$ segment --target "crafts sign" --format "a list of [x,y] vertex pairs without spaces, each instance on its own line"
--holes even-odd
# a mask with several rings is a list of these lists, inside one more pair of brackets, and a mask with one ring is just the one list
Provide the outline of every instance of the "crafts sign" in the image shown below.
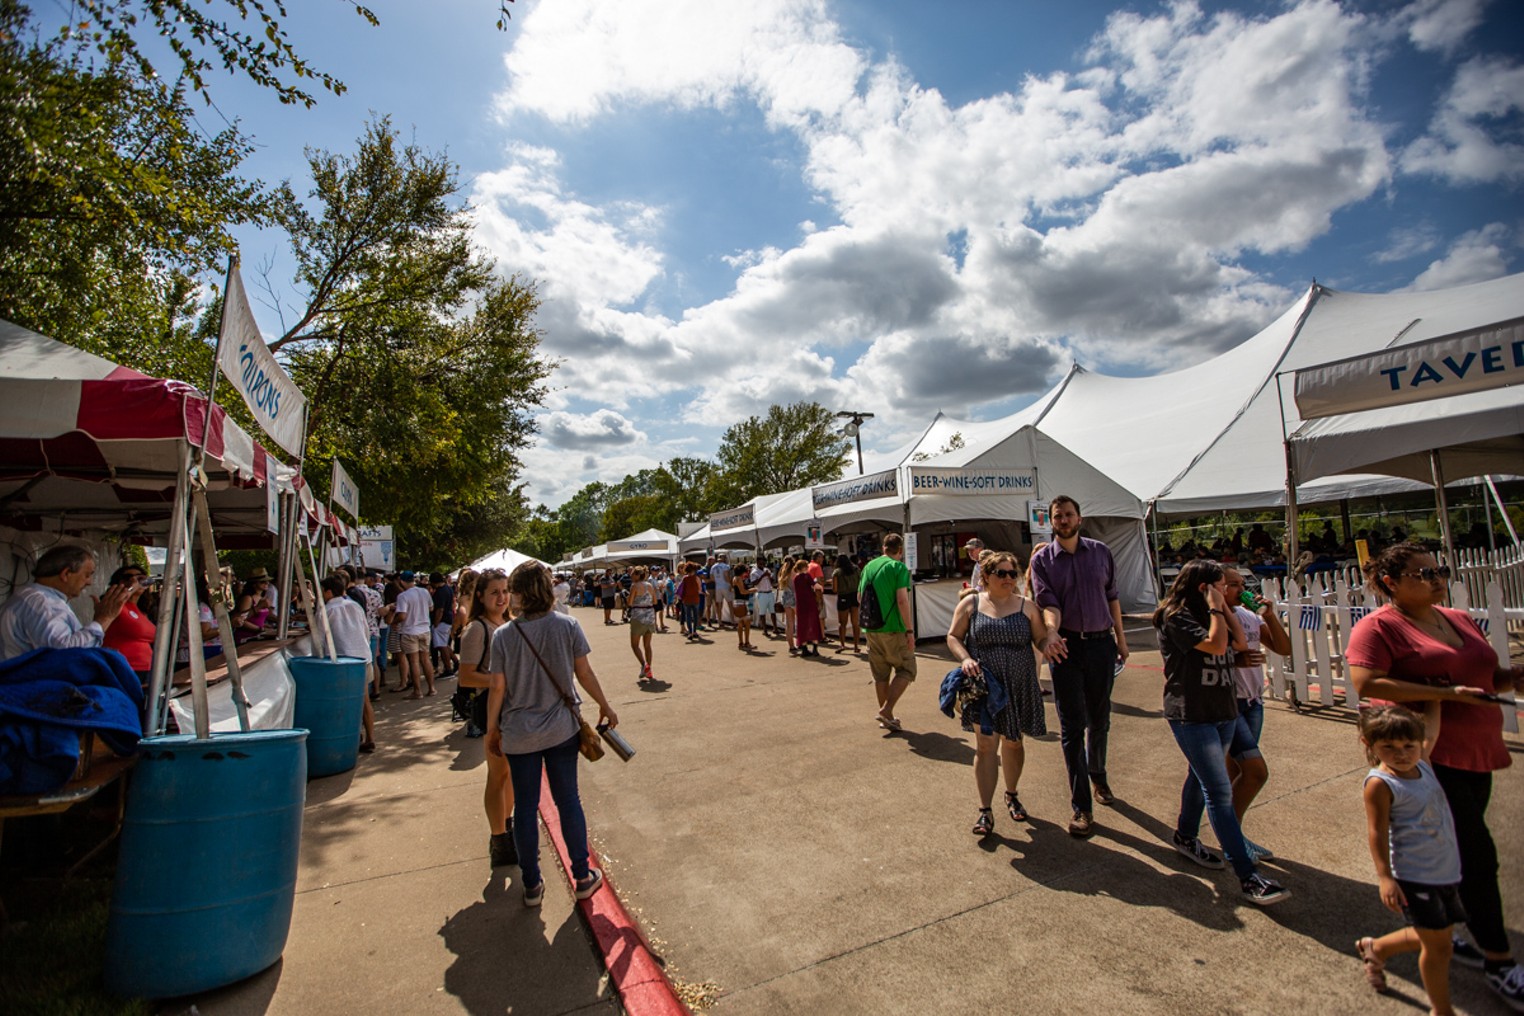
[[240,394],[263,431],[290,454],[300,457],[303,453],[305,418],[305,399],[300,390],[280,366],[264,341],[250,309],[237,267],[229,273],[219,340],[219,366],[222,373]]
[[1458,395],[1524,382],[1524,317],[1473,331],[1451,335],[1299,370],[1295,374],[1295,400],[1302,419],[1312,419]]
[[814,510],[818,512],[829,507],[865,500],[898,495],[898,485],[897,470],[892,469],[852,479],[818,486],[812,488],[812,501]]

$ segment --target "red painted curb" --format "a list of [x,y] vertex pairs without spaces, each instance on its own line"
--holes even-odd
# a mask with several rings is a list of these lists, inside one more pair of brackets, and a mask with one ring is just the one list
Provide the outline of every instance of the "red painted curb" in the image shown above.
[[[594,937],[614,985],[629,1016],[692,1016],[690,1010],[680,1001],[638,928],[613,890],[605,869],[605,882],[593,896],[577,904]],[[552,798],[547,780],[542,773],[539,813],[567,877],[571,880],[571,861],[560,829],[559,812]],[[590,864],[602,868],[595,850],[589,845]]]

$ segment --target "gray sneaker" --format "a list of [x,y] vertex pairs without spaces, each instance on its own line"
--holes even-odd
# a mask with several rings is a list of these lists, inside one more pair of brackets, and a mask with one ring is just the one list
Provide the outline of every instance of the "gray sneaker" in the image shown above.
[[1467,939],[1457,934],[1452,934],[1452,959],[1460,964],[1477,969],[1483,969],[1485,965],[1485,955],[1473,944]]
[[1225,867],[1225,861],[1222,855],[1202,844],[1199,838],[1184,838],[1177,831],[1172,838],[1173,846],[1177,852],[1204,867],[1211,869],[1221,869]]
[[543,879],[533,887],[526,886],[523,891],[523,901],[525,907],[534,908],[541,906],[545,893],[545,884]]

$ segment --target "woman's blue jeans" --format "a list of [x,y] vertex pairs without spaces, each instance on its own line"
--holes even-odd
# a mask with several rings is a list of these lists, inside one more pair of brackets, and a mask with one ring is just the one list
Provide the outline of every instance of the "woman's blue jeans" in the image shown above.
[[697,634],[698,623],[700,615],[701,605],[697,603],[681,603],[682,620],[685,631],[689,636]]
[[1181,809],[1175,832],[1184,839],[1195,839],[1199,834],[1201,820],[1204,810],[1227,859],[1241,880],[1256,873],[1256,866],[1249,860],[1240,825],[1233,807],[1232,787],[1226,766],[1226,752],[1234,733],[1236,720],[1213,723],[1190,723],[1171,719],[1169,723],[1173,734],[1190,767],[1181,794]]
[[560,744],[544,751],[506,755],[514,794],[513,835],[524,887],[536,886],[542,880],[539,861],[538,807],[541,796],[541,773],[543,769],[559,814],[561,830],[571,861],[573,879],[580,881],[589,874],[589,852],[586,819],[578,794],[577,769],[579,753],[579,734]]

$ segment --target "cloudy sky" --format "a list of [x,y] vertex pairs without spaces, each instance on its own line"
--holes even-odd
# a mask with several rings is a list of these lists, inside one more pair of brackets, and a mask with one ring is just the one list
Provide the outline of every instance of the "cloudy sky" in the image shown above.
[[[1450,287],[1519,270],[1524,228],[1524,6],[1513,0],[1301,0],[1225,3],[1014,0],[934,4],[881,0],[517,0],[507,32],[493,30],[494,0],[379,1],[377,30],[335,4],[305,4],[291,25],[301,50],[351,88],[308,112],[282,107],[244,87],[220,93],[220,111],[241,118],[263,147],[250,169],[267,179],[302,176],[302,145],[348,151],[371,109],[459,163],[484,250],[539,286],[545,352],[563,360],[526,476],[534,498],[554,507],[590,479],[614,480],[677,455],[712,455],[724,427],[771,404],[806,399],[878,415],[863,431],[868,448],[889,449],[920,430],[936,411],[983,419],[1017,410],[1055,382],[1072,360],[1108,374],[1149,374],[1200,361],[1250,336],[1316,281],[1343,290]],[[247,237],[245,264],[275,252],[275,237]]]

